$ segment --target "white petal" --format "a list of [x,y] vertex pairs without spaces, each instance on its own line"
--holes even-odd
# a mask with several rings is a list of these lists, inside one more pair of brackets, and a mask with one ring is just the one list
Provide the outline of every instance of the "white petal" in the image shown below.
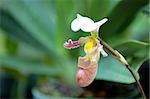
[[93,27],[96,25],[94,25],[94,21],[87,17],[78,17],[78,18],[80,22],[80,26],[81,30],[85,32],[90,32],[92,31],[97,27]]
[[79,14],[77,14],[77,18],[79,18],[84,17]]
[[99,48],[98,49],[104,57],[107,57],[108,55],[104,50],[102,45],[100,44],[99,43]]
[[80,24],[77,18],[73,20],[71,24],[71,29],[75,32],[80,30]]
[[72,21],[71,25],[71,29],[76,32],[77,31],[81,30],[80,29],[85,32],[91,32],[96,30],[97,33],[101,25],[105,23],[105,22],[109,19],[105,18],[95,23],[94,22],[93,20],[87,17],[84,17],[79,14],[77,14],[77,18]]
[[95,26],[97,30],[96,30],[98,33],[100,26],[101,26],[109,20],[106,18],[103,19],[95,23]]
[[101,54],[104,56],[102,57],[107,57],[109,55],[103,50],[102,49]]
[[106,18],[103,19],[97,22],[94,23],[98,26],[104,25],[103,24],[108,21],[108,19]]
[[94,26],[94,21],[91,19],[87,17],[84,17],[79,14],[77,14],[77,18],[76,19],[72,21],[71,25],[71,29],[76,32],[77,31],[81,29],[82,31],[86,32],[90,32],[94,30],[95,28],[96,30],[95,24]]

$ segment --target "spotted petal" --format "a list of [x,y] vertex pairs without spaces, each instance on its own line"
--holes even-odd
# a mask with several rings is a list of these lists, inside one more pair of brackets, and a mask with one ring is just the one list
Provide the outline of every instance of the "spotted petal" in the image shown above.
[[80,46],[82,44],[78,41],[72,41],[70,38],[67,43],[66,41],[64,44],[64,46],[65,48],[70,49],[76,48]]

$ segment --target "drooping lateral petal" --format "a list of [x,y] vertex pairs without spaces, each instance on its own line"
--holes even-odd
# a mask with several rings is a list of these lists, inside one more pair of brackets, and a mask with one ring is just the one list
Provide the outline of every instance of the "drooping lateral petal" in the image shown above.
[[71,49],[76,48],[81,46],[87,41],[89,37],[88,36],[86,37],[80,37],[79,40],[75,41],[73,41],[70,39],[66,42],[64,43],[64,47],[68,49]]
[[64,44],[64,46],[65,48],[70,49],[76,48],[80,46],[82,44],[78,41],[72,41],[70,38],[67,43],[66,41]]

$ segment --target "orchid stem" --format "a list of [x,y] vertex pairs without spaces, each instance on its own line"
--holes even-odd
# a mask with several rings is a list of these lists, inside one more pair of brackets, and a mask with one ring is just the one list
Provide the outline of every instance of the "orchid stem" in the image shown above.
[[130,66],[126,61],[127,60],[124,61],[122,60],[120,55],[122,54],[119,54],[115,51],[117,50],[115,50],[111,47],[105,42],[103,40],[99,38],[101,44],[108,50],[109,50],[112,55],[118,60],[126,66],[126,67],[132,75],[136,82],[139,88],[141,94],[143,98],[144,99],[146,99],[146,97],[142,87],[138,79],[133,71]]

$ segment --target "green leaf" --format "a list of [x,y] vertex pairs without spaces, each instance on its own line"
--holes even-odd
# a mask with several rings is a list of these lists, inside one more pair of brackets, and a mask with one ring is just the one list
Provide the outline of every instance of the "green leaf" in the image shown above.
[[[2,7],[3,9],[7,9],[7,11],[11,13],[11,14],[26,30],[37,40],[52,52],[56,52],[55,47],[54,48],[55,42],[53,40],[53,30],[55,27],[55,18],[56,16],[53,9],[52,9],[55,5],[52,1],[42,2],[42,0],[38,0],[37,2],[34,2],[26,0],[12,0],[14,1],[9,0],[5,0],[1,3],[3,3]],[[48,11],[50,12],[52,13],[48,13]]]
[[124,57],[125,55],[125,57],[129,63],[132,67],[133,69],[134,67],[135,71],[139,71],[138,70],[144,61],[146,61],[148,58],[149,57],[148,52],[150,46],[149,43],[147,43],[139,41],[133,40],[129,40],[131,41],[127,41],[115,47],[115,49],[117,49]]
[[129,25],[134,19],[134,18],[140,9],[141,8],[145,5],[148,4],[148,0],[123,0],[119,2],[117,6],[113,9],[111,13],[108,17],[109,21],[104,25],[106,26],[101,28],[102,34],[103,32],[102,38],[105,38],[106,41],[106,37],[108,39],[110,37],[115,36],[115,34],[121,33],[121,32],[128,27],[126,26],[130,26]]
[[145,49],[149,47],[149,44],[147,43],[135,40],[130,40],[126,41],[120,44],[115,47],[114,48],[118,50],[120,53],[126,57],[132,56],[132,55],[141,50]]
[[[135,82],[135,81],[131,74],[125,66],[113,57],[110,55],[106,57],[101,57],[101,59],[99,61],[99,65],[97,74],[96,79],[99,79],[109,81],[121,83],[124,83],[129,84]],[[139,76],[137,72],[135,72],[138,77],[139,79]]]
[[149,5],[148,3],[142,10],[143,10],[143,13],[149,17],[150,10]]
[[114,6],[116,6],[116,4],[119,4],[117,3],[121,1],[117,0],[112,0],[114,1],[110,0],[86,0],[86,5],[85,10],[87,11],[85,11],[87,16],[91,17],[93,20],[98,21],[103,18],[106,17],[107,17],[107,16],[111,11]]
[[[128,61],[130,65],[131,64],[132,64],[132,68],[136,71],[138,71],[138,70],[143,63],[147,60],[149,59],[149,54],[148,56],[149,50],[148,46],[147,48],[144,49],[139,51],[133,55],[133,57]],[[130,57],[129,56],[129,58],[130,58]]]
[[0,10],[1,21],[0,26],[3,31],[6,31],[2,33],[7,33],[9,35],[13,37],[17,40],[24,42],[30,45],[39,49],[41,49],[46,50],[46,49],[43,45],[30,35],[30,33],[21,26],[10,14],[10,13],[7,12],[1,9]]
[[62,45],[64,44],[65,40],[66,37],[68,39],[69,37],[67,36],[71,34],[69,30],[70,28],[70,22],[71,24],[70,20],[72,20],[73,13],[72,9],[73,11],[73,1],[71,0],[64,0],[66,1],[59,0],[55,0],[56,2],[56,10],[57,20],[56,24],[58,29],[55,30],[55,35],[56,47],[58,51],[59,52],[61,53],[63,57],[67,55],[64,55],[65,52],[66,54],[66,49],[64,49]]
[[50,66],[50,65],[38,62],[33,62],[27,61],[18,57],[5,55],[2,56],[1,54],[0,59],[0,66],[3,67],[16,70],[22,74],[28,75],[29,74],[45,75],[56,76],[58,76],[60,71],[60,69],[56,66]]
[[5,36],[1,30],[0,33],[0,54],[5,54],[7,50],[5,46],[6,40],[6,34]]

